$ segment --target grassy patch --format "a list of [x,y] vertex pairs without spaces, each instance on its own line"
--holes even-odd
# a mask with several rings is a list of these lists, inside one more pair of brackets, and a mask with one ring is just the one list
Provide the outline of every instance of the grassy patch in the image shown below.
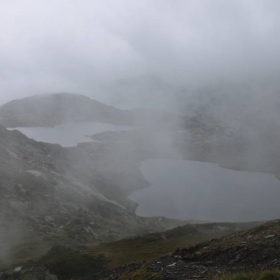
[[[144,260],[148,262],[173,252],[178,248],[189,246],[215,238],[218,238],[228,233],[233,232],[235,227],[244,228],[248,228],[250,224],[238,224],[220,223],[218,224],[187,225],[160,233],[154,233],[141,236],[124,239],[116,242],[99,245],[89,249],[89,254],[93,255],[104,254],[108,259],[112,260],[109,265],[110,269],[115,267],[134,262],[139,262]],[[224,232],[216,232],[211,230],[217,226],[229,227],[229,230]]]
[[184,236],[165,239],[161,236],[151,235],[153,236],[138,237],[127,239],[121,241],[108,244],[101,245],[94,248],[90,250],[93,255],[100,254],[100,253],[104,254],[107,258],[113,260],[110,264],[111,268],[117,267],[122,265],[134,262],[139,262],[144,260],[151,261],[157,258],[173,252],[179,247],[193,245],[201,241],[211,238],[213,236],[207,236],[202,235],[196,236]]

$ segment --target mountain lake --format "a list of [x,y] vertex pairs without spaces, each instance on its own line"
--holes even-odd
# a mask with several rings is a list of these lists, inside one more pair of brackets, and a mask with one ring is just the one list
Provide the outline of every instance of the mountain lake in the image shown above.
[[68,147],[75,146],[79,143],[86,142],[90,142],[94,141],[89,137],[86,137],[98,133],[108,131],[121,131],[132,130],[135,128],[133,126],[123,125],[115,125],[106,123],[92,122],[70,122],[66,123],[52,127],[28,127],[10,128],[10,130],[16,129],[20,131],[28,137],[35,140],[50,143],[54,143],[59,144],[64,147]]
[[[179,219],[198,221],[215,221],[219,222],[224,221],[232,222],[255,221],[275,219],[279,218],[280,208],[280,182],[274,175],[260,172],[255,172],[237,171],[223,168],[217,164],[212,163],[182,160],[174,160],[153,159],[142,162],[141,169],[144,176],[152,185],[145,189],[139,190],[131,194],[129,198],[139,204],[136,213],[140,216],[162,216]],[[16,128],[29,137],[37,141],[41,141],[51,143],[57,143],[65,147],[76,146],[78,143],[94,141],[86,136],[106,131],[133,130],[134,126],[117,125],[94,122],[73,122],[63,124],[53,127],[38,127]]]
[[152,183],[152,186],[132,193],[129,198],[139,204],[136,213],[140,216],[162,216],[186,220],[205,221],[215,221],[219,222],[223,221],[232,222],[259,221],[279,218],[280,208],[280,182],[274,175],[265,173],[238,171],[222,168],[218,164],[184,160],[147,160],[142,163],[141,170],[147,180]]

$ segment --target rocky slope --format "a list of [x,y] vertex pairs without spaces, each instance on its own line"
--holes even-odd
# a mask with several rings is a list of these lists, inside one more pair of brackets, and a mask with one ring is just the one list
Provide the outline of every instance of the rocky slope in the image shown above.
[[[126,198],[131,191],[148,186],[139,169],[139,163],[132,155],[123,157],[123,153],[116,153],[112,154],[109,148],[99,143],[82,144],[73,148],[66,148],[56,145],[37,142],[28,138],[18,131],[10,131],[0,126],[0,224],[0,234],[1,244],[0,265],[28,258],[33,259],[43,254],[54,244],[59,243],[68,244],[97,243],[115,240],[128,236],[160,230],[157,224],[148,220],[139,218],[133,213],[137,206]],[[170,222],[166,220],[161,223],[160,228],[172,227],[183,223],[179,221]]]
[[215,275],[225,273],[245,271],[261,271],[279,268],[280,260],[280,238],[279,233],[280,223],[279,219],[274,221],[269,222],[250,230],[243,231],[226,236],[219,239],[215,239],[182,249],[178,249],[172,256],[168,256],[152,263],[149,269],[152,272],[159,272],[163,275],[164,279],[176,279],[181,277],[183,279],[193,278],[198,279],[211,279]]
[[[280,264],[280,241],[279,234],[280,220],[270,221],[252,229],[232,233],[220,238],[207,241],[181,249],[178,248],[174,253],[155,260],[151,262],[140,262],[117,268],[106,273],[93,275],[84,279],[90,280],[95,279],[120,279],[124,280],[133,279],[196,279],[202,280],[213,279],[219,275],[234,273],[243,271],[248,272],[252,271],[256,273],[255,277],[261,274],[262,271],[268,271],[278,269]],[[279,279],[274,277],[269,278],[270,274],[268,272],[266,277],[259,279]],[[227,278],[230,279],[255,279],[257,278],[242,277],[238,278]]]
[[[144,277],[156,274],[152,271],[163,261],[152,261],[173,251],[176,247],[180,246],[192,245],[202,241],[232,233],[255,226],[258,223],[213,223],[211,224],[199,224],[187,225],[163,232],[128,238],[122,240],[93,247],[80,246],[75,248],[67,246],[55,246],[43,257],[37,262],[29,262],[20,264],[15,272],[15,267],[2,273],[2,279],[33,279],[40,276],[43,279],[83,279],[93,280],[102,279],[132,279],[133,272],[140,273],[141,279],[150,279]],[[169,256],[161,259],[166,261],[173,257]],[[128,274],[128,278],[121,278],[127,276],[124,276]],[[146,275],[142,275],[143,271]]]

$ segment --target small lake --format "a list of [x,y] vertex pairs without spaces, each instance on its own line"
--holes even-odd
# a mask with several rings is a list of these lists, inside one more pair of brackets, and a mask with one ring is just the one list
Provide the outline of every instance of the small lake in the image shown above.
[[279,218],[280,208],[280,181],[273,175],[264,173],[236,171],[223,168],[216,164],[201,162],[182,160],[147,160],[142,163],[141,170],[147,180],[153,184],[151,187],[137,191],[131,194],[129,198],[139,204],[135,214],[146,217],[153,216],[162,216],[186,220],[219,221],[258,221]]
[[59,144],[65,147],[75,146],[79,143],[86,142],[92,142],[93,140],[87,136],[102,132],[108,131],[129,130],[135,129],[131,126],[121,125],[115,125],[106,123],[92,122],[70,122],[52,127],[22,127],[10,129],[11,130],[16,129],[20,131],[28,137],[35,140],[50,143],[54,143]]

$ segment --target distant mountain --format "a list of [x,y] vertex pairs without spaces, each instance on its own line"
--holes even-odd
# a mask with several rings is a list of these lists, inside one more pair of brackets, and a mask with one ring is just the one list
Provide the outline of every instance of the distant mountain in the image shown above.
[[270,88],[264,87],[263,91],[243,86],[235,86],[225,85],[220,87],[206,88],[197,93],[186,107],[185,114],[186,115],[183,127],[186,133],[182,134],[181,147],[181,151],[186,158],[205,161],[215,162],[234,169],[241,170],[250,170],[267,172],[275,174],[280,179],[280,125],[279,121],[280,117],[280,99],[279,90],[264,90]]
[[0,107],[0,124],[6,127],[52,127],[67,122],[93,121],[117,124],[131,124],[131,120],[130,113],[102,103],[82,95],[65,93],[56,93],[52,94],[38,95],[17,100],[14,100]]

